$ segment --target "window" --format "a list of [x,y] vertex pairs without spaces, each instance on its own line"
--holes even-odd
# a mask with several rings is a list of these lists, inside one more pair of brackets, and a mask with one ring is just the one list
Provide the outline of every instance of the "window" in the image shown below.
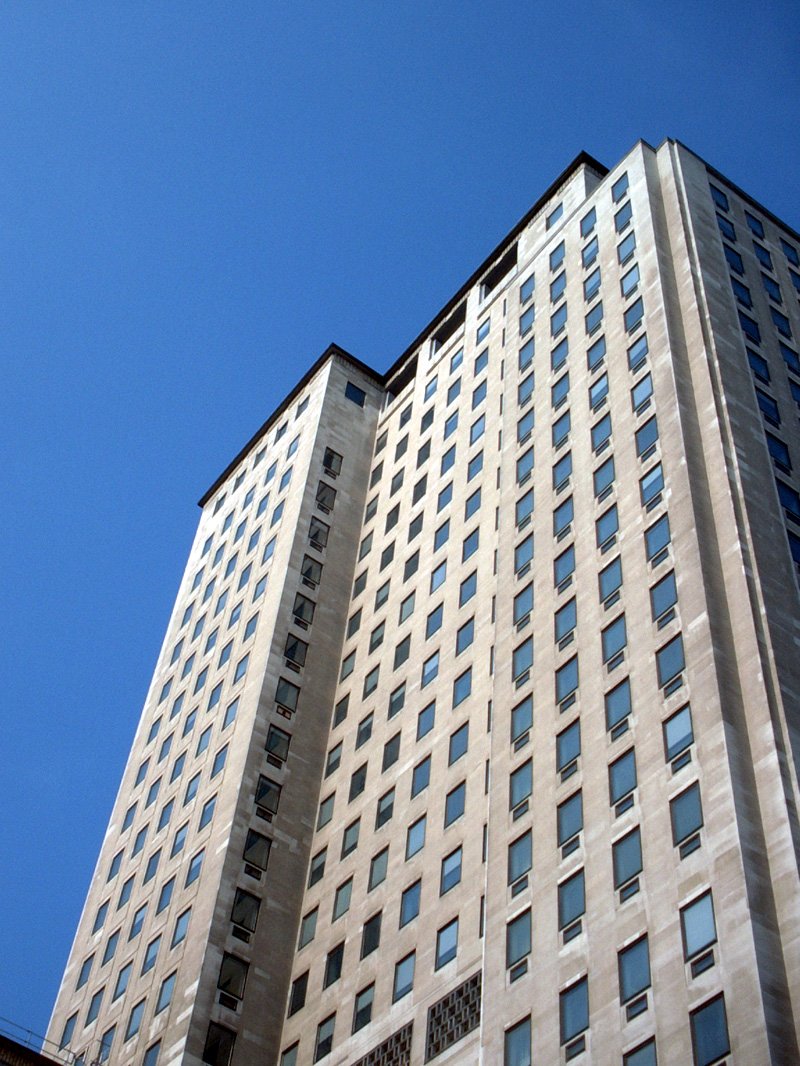
[[343,833],[341,852],[340,858],[344,859],[357,848],[360,828],[360,817],[346,827]]
[[312,941],[317,930],[317,916],[319,912],[319,908],[315,906],[314,910],[303,916],[303,919],[300,923],[300,938],[298,944],[298,948],[303,948]]
[[477,571],[475,571],[462,581],[459,590],[459,607],[463,607],[475,594],[477,586]]
[[141,931],[145,919],[147,908],[147,904],[143,904],[135,913],[132,920],[128,939],[129,941],[135,939]]
[[528,830],[509,845],[508,852],[508,885],[514,884],[532,868],[532,832]]
[[[567,411],[555,420],[552,426],[552,443],[554,448],[560,447],[567,439],[569,435],[571,427],[571,416],[570,411]],[[554,391],[565,380],[568,386],[568,375],[566,375],[554,387]]]
[[609,794],[611,806],[616,808],[617,814],[630,807],[633,802],[632,794],[636,788],[637,782],[635,755],[635,749],[631,748],[609,765]]
[[415,964],[415,952],[413,951],[395,964],[393,991],[393,1003],[407,995],[413,988]]
[[791,471],[792,467],[789,450],[784,442],[769,432],[765,432],[768,450],[776,466],[780,469],[787,473]]
[[447,565],[446,560],[435,567],[431,574],[429,592],[433,593],[445,582]]
[[335,921],[349,910],[352,888],[352,876],[337,888],[335,893],[333,909],[332,920]]
[[620,243],[617,248],[617,255],[618,261],[622,266],[629,261],[635,252],[636,246],[636,239],[635,234],[632,230]]
[[521,498],[517,500],[515,510],[515,521],[518,528],[524,525],[530,520],[533,513],[534,507],[534,494],[533,489],[529,489]]
[[419,740],[430,732],[433,727],[435,718],[435,700],[420,711],[418,717],[416,739]]
[[690,1020],[695,1066],[710,1066],[715,1063],[730,1051],[724,995],[720,994],[690,1014]]
[[384,746],[382,764],[382,772],[388,769],[396,762],[399,757],[401,734],[397,733],[386,742]]
[[412,774],[411,793],[411,799],[415,798],[418,794],[428,787],[430,781],[431,761],[431,757],[428,756],[415,766]]
[[453,700],[452,704],[454,708],[460,705],[470,695],[472,687],[472,668],[470,667],[457,678],[456,678],[453,684]]
[[366,392],[352,383],[353,382],[347,381],[345,388],[345,397],[359,407],[364,407],[366,398]]
[[566,930],[564,940],[572,939],[580,930],[580,925],[575,925],[585,912],[585,884],[584,871],[582,868],[558,886],[558,910],[559,930]]
[[560,1026],[560,1037],[562,1045],[570,1044],[583,1032],[589,1027],[588,979],[584,977],[560,993],[559,1002]]
[[615,465],[613,455],[603,463],[593,472],[593,484],[595,497],[599,500],[606,498],[614,482],[615,476]]
[[602,630],[601,638],[603,657],[603,662],[608,664],[623,652],[627,643],[627,638],[625,617],[624,612]]
[[[670,802],[670,812],[674,846],[683,845],[682,856],[689,853],[685,848],[685,842],[702,828],[703,820],[699,783],[695,781],[691,786],[675,797]],[[698,838],[696,846],[700,846]]]
[[521,739],[532,727],[533,712],[532,695],[528,696],[512,708],[511,719],[511,741],[514,742]]
[[371,892],[373,888],[377,888],[386,878],[386,874],[389,864],[389,849],[386,847],[376,855],[372,859],[369,866],[369,878],[367,891]]
[[575,565],[575,557],[574,546],[570,546],[554,560],[554,584],[557,586],[564,584],[574,571]]
[[529,955],[531,950],[531,912],[529,908],[509,922],[506,928],[506,968],[514,967]]
[[564,294],[566,286],[566,272],[562,271],[550,284],[550,294],[551,302],[554,303],[561,299]]
[[440,895],[443,895],[458,884],[461,880],[462,862],[462,847],[459,846],[442,860],[441,866],[440,883]]
[[184,888],[190,886],[200,875],[204,852],[202,849],[201,851],[194,855],[190,861],[188,866]]
[[[608,375],[604,373],[592,383],[589,389],[589,399],[590,405],[593,411],[600,407],[608,394]],[[587,354],[587,357],[592,354],[596,346],[592,346]],[[592,367],[592,371],[597,367]]]
[[405,857],[408,859],[418,852],[424,847],[426,830],[426,814],[421,817],[407,828],[406,850]]
[[404,682],[392,692],[389,699],[388,712],[388,718],[391,719],[402,710],[405,700],[406,683]]
[[421,679],[421,687],[424,688],[434,680],[438,674],[439,664],[439,652],[438,650],[423,663]]
[[[626,721],[631,712],[630,680],[626,679],[605,695],[606,726],[608,730],[615,730],[622,723]],[[620,734],[625,730],[619,730]]]
[[800,266],[800,258],[796,249],[782,238],[780,238],[780,244],[785,255],[789,262],[796,266]]
[[651,980],[649,959],[648,938],[646,935],[618,953],[618,961],[620,1000],[622,1004],[628,1004],[627,1017],[631,1018],[646,1008],[646,1000],[638,1004],[631,1003],[650,987]]
[[526,280],[521,283],[519,293],[519,299],[521,305],[525,304],[533,295],[535,287],[535,275],[531,275]]
[[437,932],[435,969],[437,970],[455,958],[457,953],[459,919],[455,918]]
[[549,214],[546,219],[546,229],[550,229],[563,215],[563,204],[559,203]]
[[[685,962],[690,962],[714,944],[717,940],[712,894],[709,890],[681,909],[681,923]],[[693,976],[714,962],[712,956],[697,965],[693,968]]]
[[685,667],[682,637],[680,633],[656,652],[656,663],[659,686],[663,688],[667,686],[681,674]]
[[651,562],[665,550],[670,542],[670,530],[668,516],[665,514],[645,531],[645,538],[646,558]]
[[148,1048],[145,1053],[142,1063],[142,1066],[156,1066],[161,1046],[161,1041],[159,1040]]
[[503,1066],[531,1066],[531,1018],[527,1017],[507,1030],[504,1035],[504,1055]]
[[482,471],[483,467],[483,451],[481,450],[469,460],[467,468],[467,482],[471,481],[476,475]]
[[578,846],[578,840],[582,825],[582,794],[580,790],[557,806],[557,816],[558,842],[559,846],[571,845]]
[[291,1017],[305,1006],[308,983],[309,971],[306,971],[293,981],[291,986],[287,1016]]
[[205,1046],[201,1062],[215,1066],[230,1066],[236,1036],[235,1032],[214,1022],[210,1022],[207,1034]]
[[690,708],[688,704],[671,715],[663,724],[663,733],[666,759],[671,762],[688,749],[694,741]]
[[529,637],[514,649],[512,656],[512,679],[518,683],[527,678],[533,665],[533,638]]
[[581,751],[580,720],[576,719],[573,723],[556,736],[556,768],[563,780],[577,769],[577,761]]
[[469,725],[467,721],[451,735],[449,741],[448,766],[452,765],[468,751]]
[[325,861],[328,855],[328,848],[323,848],[312,857],[308,872],[308,887],[310,888],[323,878],[325,874]]
[[521,813],[527,810],[527,801],[532,792],[532,760],[528,759],[511,773],[509,781],[509,809],[516,812],[517,809],[522,808]]
[[474,362],[474,371],[475,377],[485,369],[488,364],[488,348],[479,353]]
[[602,300],[596,303],[585,315],[585,324],[586,332],[589,336],[593,334],[602,326],[603,316],[603,305]]
[[335,1015],[334,1013],[318,1024],[315,1043],[314,1060],[315,1063],[329,1055],[332,1049],[335,1020]]
[[440,474],[443,476],[446,472],[452,468],[455,462],[456,448],[454,444],[446,451],[442,457],[440,465]]
[[459,628],[456,635],[456,655],[458,656],[472,644],[474,639],[474,616]]
[[594,452],[597,453],[605,447],[610,438],[612,430],[611,415],[608,413],[591,427],[591,441]]
[[566,328],[567,320],[567,303],[565,300],[551,316],[550,322],[551,328],[551,336],[556,337]]
[[344,950],[345,944],[341,943],[328,952],[323,979],[323,988],[327,988],[341,977],[343,962]]
[[659,498],[664,486],[664,480],[662,467],[661,463],[656,463],[640,480],[640,491],[641,501],[643,506],[653,503]]
[[255,796],[255,802],[256,806],[263,808],[272,814],[277,812],[280,800],[281,792],[281,785],[269,778],[263,775],[259,775]]
[[556,702],[561,704],[577,690],[579,680],[578,657],[574,656],[559,668],[555,674]]
[[249,829],[247,834],[243,856],[245,862],[265,871],[267,866],[271,844],[270,840],[254,830]]
[[401,900],[399,927],[401,928],[410,922],[419,914],[421,890],[421,880],[417,880],[402,892]]
[[531,583],[514,597],[513,606],[513,617],[515,625],[519,627],[529,620],[530,614],[533,608],[533,584]]
[[413,592],[403,600],[400,606],[399,619],[400,624],[409,618],[413,612],[415,604],[415,593]]
[[123,995],[127,989],[132,969],[132,963],[127,963],[119,972],[112,1000],[112,1002],[116,1001],[119,997]]
[[367,771],[367,764],[365,763],[354,771],[351,776],[348,801],[351,802],[364,791],[366,785]]
[[[565,363],[569,353],[569,349],[568,338],[564,337],[552,350],[551,355],[551,369],[556,373]],[[533,380],[531,375],[531,393],[533,389]]]
[[576,600],[574,597],[556,611],[554,617],[554,639],[558,642],[563,641],[575,628],[577,623]]
[[566,535],[571,526],[574,515],[573,497],[571,495],[553,511],[553,535],[558,538]]
[[466,561],[478,550],[479,544],[479,529],[477,528],[464,538],[462,545],[462,562]]
[[551,271],[557,270],[563,262],[565,254],[565,244],[563,240],[550,252],[549,261]]
[[466,782],[462,782],[447,794],[445,800],[444,827],[446,828],[464,814],[465,806],[466,786]]
[[354,1010],[352,1028],[353,1034],[371,1022],[374,997],[374,983],[356,994],[354,1004]]
[[479,510],[481,503],[481,490],[479,486],[465,502],[465,521],[467,521]]
[[585,278],[583,285],[584,297],[587,302],[593,300],[600,290],[601,282],[601,272],[598,266],[594,271]]
[[234,955],[226,953],[223,957],[219,974],[217,987],[223,992],[240,1000],[243,998],[249,966],[245,961]]
[[108,1061],[117,1025],[113,1025],[105,1031],[101,1039],[98,1056],[96,1061],[101,1064]]

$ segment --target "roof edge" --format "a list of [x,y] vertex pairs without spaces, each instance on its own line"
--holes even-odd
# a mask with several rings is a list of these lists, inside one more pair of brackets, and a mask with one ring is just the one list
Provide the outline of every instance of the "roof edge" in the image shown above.
[[397,372],[405,360],[414,354],[415,350],[434,329],[447,318],[457,305],[474,286],[483,274],[509,242],[516,238],[542,209],[548,200],[584,165],[594,170],[603,178],[609,173],[609,169],[585,151],[581,151],[551,184],[526,213],[493,249],[455,294],[423,329],[383,375],[383,383],[388,382]]
[[332,341],[298,382],[292,390],[246,443],[203,495],[198,502],[200,509],[205,506],[247,454],[264,436],[309,382],[330,359],[336,356],[349,362],[379,385],[383,386],[383,377],[373,369]]

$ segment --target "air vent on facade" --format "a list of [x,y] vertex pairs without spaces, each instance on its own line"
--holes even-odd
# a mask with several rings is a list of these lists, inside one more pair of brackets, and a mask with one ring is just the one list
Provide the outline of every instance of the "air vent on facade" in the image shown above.
[[428,1013],[425,1061],[427,1062],[439,1055],[480,1025],[481,1007],[481,972],[479,971],[464,983],[437,1002],[432,1005]]
[[413,1028],[413,1023],[409,1022],[406,1026],[391,1035],[388,1039],[355,1062],[352,1066],[411,1066],[411,1047]]

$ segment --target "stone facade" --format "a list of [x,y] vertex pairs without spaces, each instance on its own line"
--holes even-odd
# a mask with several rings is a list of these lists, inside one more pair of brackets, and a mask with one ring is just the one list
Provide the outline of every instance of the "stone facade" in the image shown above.
[[798,1060],[798,646],[800,326],[800,238],[677,141],[653,148],[641,142],[610,172],[584,154],[569,167],[388,372],[379,374],[332,346],[203,498],[201,520],[48,1034],[88,1062],[250,1064],[559,1063],[673,1064],[779,1064]]

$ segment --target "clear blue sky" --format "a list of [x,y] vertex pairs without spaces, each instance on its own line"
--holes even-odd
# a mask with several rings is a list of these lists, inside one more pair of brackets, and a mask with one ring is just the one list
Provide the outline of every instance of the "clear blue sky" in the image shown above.
[[611,166],[641,137],[656,145],[666,136],[679,138],[797,229],[800,111],[800,7],[795,3],[584,2],[317,2],[11,0],[0,7],[0,405],[3,611],[0,853],[0,1015],[43,1033],[197,521],[196,500],[330,340],[381,370],[390,364],[521,215],[582,148]]

